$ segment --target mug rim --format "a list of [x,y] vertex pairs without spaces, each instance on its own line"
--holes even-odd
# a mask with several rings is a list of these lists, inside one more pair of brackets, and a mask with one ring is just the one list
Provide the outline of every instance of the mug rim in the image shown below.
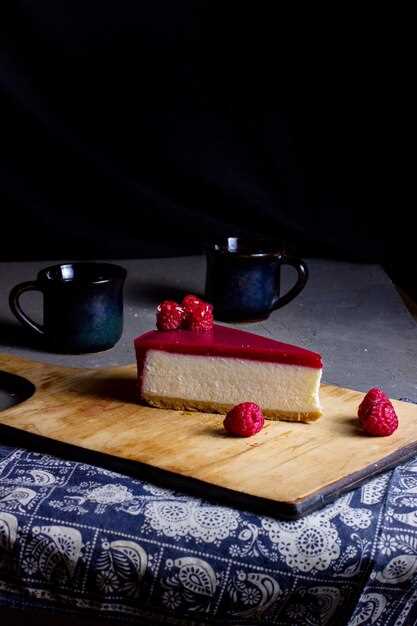
[[[284,252],[283,247],[283,243],[277,240],[269,238],[256,237],[252,238],[235,236],[229,236],[211,242],[207,248],[208,253],[233,257],[234,256],[241,258],[278,257],[283,256]],[[238,249],[239,241],[249,248],[253,247],[254,251],[241,251]],[[229,248],[229,244],[233,247],[233,241],[237,247],[235,250]],[[265,250],[261,247],[270,248]],[[255,248],[259,248],[258,252]]]
[[[42,269],[38,273],[38,280],[62,284],[71,284],[75,282],[90,285],[95,285],[108,283],[115,279],[122,279],[126,278],[127,270],[121,266],[116,264],[104,262],[87,262],[72,262],[60,263],[48,266]],[[86,267],[86,266],[95,268],[99,272],[101,267],[104,274],[107,272],[111,275],[99,279],[89,278],[80,279],[74,278],[56,278],[50,275],[53,270],[60,270],[63,268],[69,268]]]

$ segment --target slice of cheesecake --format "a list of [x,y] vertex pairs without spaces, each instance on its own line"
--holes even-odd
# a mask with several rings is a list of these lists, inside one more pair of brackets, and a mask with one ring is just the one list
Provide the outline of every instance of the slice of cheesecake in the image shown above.
[[321,414],[319,391],[322,368],[322,360],[319,354],[294,346],[246,332],[214,324],[213,331],[200,333],[186,330],[162,331],[151,331],[137,338],[135,344],[138,368],[139,393],[141,400],[155,407],[225,413],[236,404],[243,402],[254,402],[262,408],[265,416],[271,419],[309,422],[316,420]]

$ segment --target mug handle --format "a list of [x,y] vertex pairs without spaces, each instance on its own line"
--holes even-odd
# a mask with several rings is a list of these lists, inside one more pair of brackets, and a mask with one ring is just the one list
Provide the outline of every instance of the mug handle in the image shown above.
[[300,259],[292,257],[284,257],[278,269],[279,273],[281,265],[289,265],[295,269],[296,269],[298,276],[297,281],[293,287],[285,294],[277,299],[272,306],[272,310],[278,309],[287,304],[297,296],[302,291],[306,284],[309,276],[308,268],[305,262]]
[[43,290],[37,281],[29,281],[16,285],[11,291],[9,297],[9,305],[12,312],[18,320],[19,322],[28,327],[38,335],[44,336],[45,332],[44,327],[31,319],[25,314],[20,305],[20,296],[27,291],[41,291],[43,294]]

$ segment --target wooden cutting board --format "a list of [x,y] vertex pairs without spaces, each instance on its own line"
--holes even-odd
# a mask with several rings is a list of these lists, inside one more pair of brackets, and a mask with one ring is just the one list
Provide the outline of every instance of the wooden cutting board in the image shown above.
[[123,467],[127,473],[134,469],[142,476],[153,479],[162,478],[166,484],[206,497],[215,497],[230,504],[289,518],[297,518],[320,507],[378,473],[406,460],[417,453],[417,405],[397,401],[393,402],[400,420],[400,427],[392,436],[384,438],[367,437],[357,427],[356,410],[364,394],[348,389],[323,384],[321,391],[324,414],[319,421],[311,424],[267,421],[264,429],[253,437],[245,439],[229,437],[222,428],[223,417],[218,415],[157,409],[138,405],[136,398],[136,365],[105,369],[74,369],[32,362],[8,355],[0,355],[0,369],[25,377],[37,387],[34,395],[22,403],[0,413],[0,423],[60,442],[125,460]]

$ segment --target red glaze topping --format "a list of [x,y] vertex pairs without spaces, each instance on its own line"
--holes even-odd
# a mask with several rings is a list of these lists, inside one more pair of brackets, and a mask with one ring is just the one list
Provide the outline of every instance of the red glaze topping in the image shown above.
[[215,324],[212,331],[202,333],[192,332],[188,330],[160,331],[150,331],[135,339],[135,346],[138,362],[142,361],[145,354],[148,350],[158,350],[175,353],[193,355],[216,356],[247,359],[264,362],[269,362],[304,366],[318,369],[322,367],[321,355],[302,348],[250,333]]

